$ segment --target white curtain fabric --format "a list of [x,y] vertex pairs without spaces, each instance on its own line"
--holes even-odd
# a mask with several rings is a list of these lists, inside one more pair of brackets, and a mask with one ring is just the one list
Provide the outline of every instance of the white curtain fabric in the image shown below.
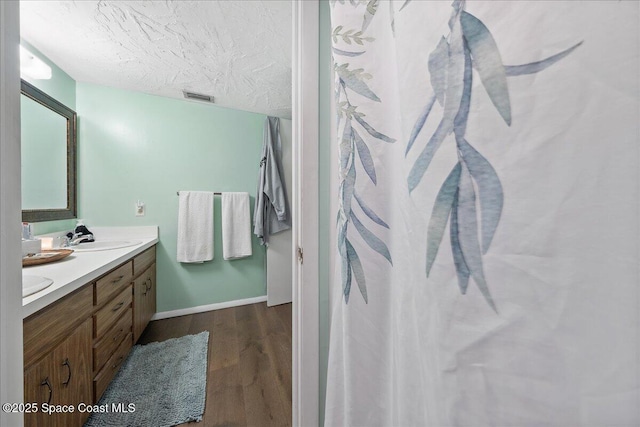
[[332,0],[331,15],[340,172],[336,287],[332,305],[325,425],[329,426],[640,426],[639,164],[639,3],[634,1],[380,1]]

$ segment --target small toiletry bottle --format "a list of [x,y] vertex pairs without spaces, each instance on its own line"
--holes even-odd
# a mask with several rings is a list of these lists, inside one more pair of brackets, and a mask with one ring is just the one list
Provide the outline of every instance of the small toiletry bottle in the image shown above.
[[29,240],[33,239],[32,228],[31,224],[27,222],[23,222],[22,225],[22,239],[25,240]]

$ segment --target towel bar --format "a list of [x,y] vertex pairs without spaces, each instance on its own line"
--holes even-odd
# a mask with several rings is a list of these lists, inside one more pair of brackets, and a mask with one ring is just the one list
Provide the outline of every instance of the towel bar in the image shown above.
[[[212,194],[216,195],[220,195],[223,193],[219,192],[215,192]],[[179,195],[179,191],[175,194]]]

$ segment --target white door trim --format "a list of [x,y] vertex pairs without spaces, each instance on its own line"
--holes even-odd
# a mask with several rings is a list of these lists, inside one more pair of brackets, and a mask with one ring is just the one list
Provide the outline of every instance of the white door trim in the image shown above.
[[[292,351],[292,414],[294,426],[307,427],[319,426],[319,359],[318,228],[318,165],[318,139],[319,39],[319,0],[292,1],[293,29],[292,77],[293,139],[293,196],[292,211],[294,254],[293,270]],[[304,260],[302,264],[297,260],[297,248],[302,248]]]
[[[19,403],[23,401],[23,364],[21,270],[21,253],[15,249],[20,243],[19,225],[21,221],[20,158],[20,85],[18,51],[19,39],[19,3],[15,1],[0,1],[0,187],[2,198],[0,205],[0,229],[1,233],[0,246],[0,403]],[[23,426],[23,416],[20,412],[8,413],[1,411],[0,416],[0,425]]]

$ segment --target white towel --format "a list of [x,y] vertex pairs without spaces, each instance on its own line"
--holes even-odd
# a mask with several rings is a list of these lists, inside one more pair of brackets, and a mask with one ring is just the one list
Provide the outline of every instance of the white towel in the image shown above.
[[179,191],[179,198],[178,224],[177,237],[177,261],[184,263],[199,263],[212,260],[214,255],[213,244],[213,226],[214,222],[213,201],[214,192],[188,191]]
[[221,204],[222,216],[223,259],[229,260],[252,256],[251,233],[250,204],[249,194],[246,192],[226,192],[222,194]]

